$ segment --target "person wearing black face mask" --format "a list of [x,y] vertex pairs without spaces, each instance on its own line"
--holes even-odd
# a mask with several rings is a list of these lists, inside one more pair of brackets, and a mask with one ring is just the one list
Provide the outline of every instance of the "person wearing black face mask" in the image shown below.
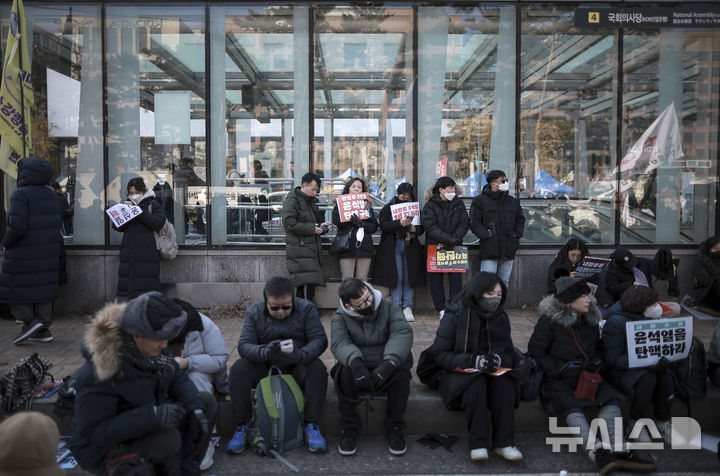
[[[492,447],[495,453],[508,460],[522,460],[524,455],[515,447],[514,432],[514,408],[517,408],[520,382],[515,378],[515,372],[493,375],[499,369],[515,368],[515,355],[509,320],[503,306],[506,294],[506,286],[496,273],[480,272],[475,275],[451,304],[439,326],[433,346],[435,363],[447,372],[439,379],[439,391],[447,408],[464,411],[469,424],[470,456],[472,460],[488,460],[488,449]],[[492,425],[492,438],[489,432]]]
[[338,362],[331,372],[338,392],[342,434],[339,444],[339,453],[344,456],[354,455],[361,422],[356,409],[360,392],[381,391],[387,393],[387,411],[384,424],[389,440],[389,452],[394,455],[402,455],[406,452],[404,412],[407,406],[410,386],[412,361],[411,350],[413,339],[413,333],[400,307],[390,300],[381,298],[381,293],[359,279],[352,278],[344,280],[339,289],[340,304],[331,321],[331,350]]

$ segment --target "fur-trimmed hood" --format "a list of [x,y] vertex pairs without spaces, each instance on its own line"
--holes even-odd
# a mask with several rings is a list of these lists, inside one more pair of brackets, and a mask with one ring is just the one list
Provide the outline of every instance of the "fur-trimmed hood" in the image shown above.
[[120,352],[122,345],[121,317],[126,304],[114,302],[106,305],[96,314],[92,322],[87,326],[84,339],[84,345],[90,361],[92,362],[95,373],[100,382],[109,379],[120,369],[121,361]]
[[[570,327],[577,323],[579,316],[570,306],[559,301],[554,295],[551,294],[542,299],[539,305],[539,312],[541,316],[546,316],[550,317],[551,321],[560,325],[566,328]],[[597,326],[602,319],[602,315],[595,302],[591,302],[590,310],[582,316],[586,322]]]
[[[434,187],[434,183],[426,189],[424,193],[424,201],[427,202],[431,199],[434,198],[440,198],[437,196],[433,196],[433,195],[432,191]],[[461,185],[456,183],[455,188],[456,192],[456,198],[459,199],[459,197],[463,196],[463,189]]]

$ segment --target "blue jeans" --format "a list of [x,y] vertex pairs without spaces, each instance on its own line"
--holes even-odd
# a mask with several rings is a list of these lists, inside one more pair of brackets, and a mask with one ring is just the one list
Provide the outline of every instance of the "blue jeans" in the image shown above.
[[410,287],[408,270],[407,265],[407,257],[405,249],[405,239],[396,239],[395,252],[395,261],[397,276],[397,286],[391,290],[391,297],[392,301],[402,308],[412,307],[414,294],[414,290]]
[[481,260],[480,272],[486,271],[487,272],[497,273],[500,278],[504,283],[507,288],[509,285],[509,281],[512,271],[514,260],[512,259],[500,259],[496,260]]

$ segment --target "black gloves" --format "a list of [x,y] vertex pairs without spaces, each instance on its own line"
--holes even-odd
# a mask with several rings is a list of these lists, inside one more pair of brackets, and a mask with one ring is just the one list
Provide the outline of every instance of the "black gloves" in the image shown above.
[[[181,423],[185,415],[185,410],[182,405],[175,403],[166,403],[154,407],[155,415],[161,428],[177,428]],[[207,427],[207,420],[206,425]]]
[[351,221],[356,227],[361,228],[364,226],[364,222],[359,218],[357,214],[353,214],[351,217]]
[[274,340],[270,342],[263,348],[262,353],[263,359],[267,362],[272,362],[275,358],[281,351],[280,340]]
[[370,376],[370,380],[371,380],[376,390],[380,388],[387,383],[395,371],[396,367],[391,360],[385,360],[377,367],[376,367]]
[[476,358],[474,367],[481,371],[489,372],[493,372],[499,369],[501,365],[501,357],[496,353],[492,353],[494,354],[478,355]]
[[202,433],[207,434],[209,430],[209,427],[207,419],[204,413],[201,409],[194,409],[193,413],[199,425],[202,432]]
[[290,366],[299,364],[302,360],[302,354],[299,349],[295,348],[292,353],[281,352],[277,353],[272,360],[269,360],[270,363],[280,366],[281,368],[285,368]]
[[355,358],[350,362],[349,366],[353,376],[356,386],[359,391],[370,391],[374,390],[374,386],[371,380],[371,375],[364,363],[360,358]]
[[670,367],[671,361],[665,357],[664,356],[660,358],[660,359],[655,365],[651,367],[652,372],[661,373],[665,371]]

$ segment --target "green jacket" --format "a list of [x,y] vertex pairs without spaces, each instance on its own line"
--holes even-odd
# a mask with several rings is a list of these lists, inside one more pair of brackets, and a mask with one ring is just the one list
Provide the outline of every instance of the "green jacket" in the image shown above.
[[383,359],[395,362],[398,366],[407,361],[410,354],[413,340],[413,332],[406,320],[400,307],[388,299],[382,299],[381,293],[368,285],[374,295],[375,312],[369,316],[364,316],[347,309],[340,303],[331,320],[331,351],[341,365],[346,366],[357,357],[362,358],[361,347],[371,347],[384,345]]
[[285,231],[287,266],[293,286],[299,286],[308,284],[325,286],[325,279],[323,269],[320,261],[321,251],[321,237],[315,233],[315,227],[320,221],[319,217],[320,213],[314,198],[308,197],[300,191],[300,187],[296,187],[293,191],[289,192],[283,205],[282,218]]

